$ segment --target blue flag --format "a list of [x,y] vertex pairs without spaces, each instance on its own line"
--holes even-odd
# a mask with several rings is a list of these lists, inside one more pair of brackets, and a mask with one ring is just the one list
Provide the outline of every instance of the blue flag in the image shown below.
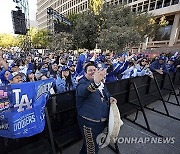
[[54,80],[52,79],[47,79],[49,80],[45,80],[34,82],[25,83],[19,84],[14,84],[6,86],[1,86],[0,89],[0,136],[8,138],[17,138],[28,137],[34,135],[43,131],[44,130],[45,122],[45,116],[44,109],[47,101],[50,94],[50,92],[49,92],[53,85]]

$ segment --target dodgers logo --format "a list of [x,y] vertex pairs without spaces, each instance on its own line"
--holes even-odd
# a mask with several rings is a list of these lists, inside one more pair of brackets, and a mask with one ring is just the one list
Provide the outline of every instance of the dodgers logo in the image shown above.
[[14,108],[18,107],[17,111],[20,112],[24,111],[24,108],[22,107],[26,107],[26,109],[31,109],[32,107],[31,103],[32,105],[32,99],[30,100],[28,99],[27,94],[23,95],[22,96],[20,100],[20,97],[21,89],[15,89],[14,88],[13,93],[15,93],[15,101],[16,105],[15,103]]

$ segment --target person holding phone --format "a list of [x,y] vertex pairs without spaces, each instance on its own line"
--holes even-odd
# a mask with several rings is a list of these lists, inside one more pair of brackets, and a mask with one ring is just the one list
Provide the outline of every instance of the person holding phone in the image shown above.
[[88,63],[85,67],[84,69],[85,75],[78,83],[76,90],[76,99],[77,115],[79,127],[80,128],[83,139],[83,145],[80,151],[80,154],[98,153],[99,148],[96,139],[99,134],[103,132],[103,131],[107,125],[108,118],[109,114],[109,103],[116,103],[117,101],[115,98],[111,97],[105,86],[103,82],[106,75],[106,69],[101,68],[97,69],[95,65],[92,63]]

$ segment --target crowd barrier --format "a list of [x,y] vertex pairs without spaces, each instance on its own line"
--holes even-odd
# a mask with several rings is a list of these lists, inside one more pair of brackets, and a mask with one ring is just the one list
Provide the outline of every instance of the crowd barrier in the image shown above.
[[[14,139],[0,138],[0,149],[1,153],[16,154],[20,153],[33,154],[38,154],[43,153],[47,154],[54,153],[59,150],[62,154],[63,149],[70,145],[75,143],[81,139],[80,131],[78,127],[76,116],[77,114],[76,110],[76,106],[75,91],[72,91],[59,94],[55,94],[50,97],[47,104],[46,113],[46,117],[47,121],[45,130],[41,133],[31,137],[13,140]],[[169,100],[164,100],[163,96],[169,94],[169,98],[173,95],[179,98],[174,90],[180,87],[180,70],[174,74],[165,74],[167,75],[154,74],[154,80],[147,76],[138,77],[127,79],[116,81],[118,82],[107,83],[107,87],[112,96],[118,100],[117,104],[121,114],[121,116],[140,126],[157,135],[161,135],[153,131],[150,127],[144,108],[150,109],[156,112],[157,111],[148,107],[149,104],[157,100],[161,100],[164,107],[165,107],[166,113],[165,115],[175,119],[180,120],[177,118],[170,115],[167,108],[166,103],[172,103],[180,107],[178,99],[177,98],[176,102],[169,102]],[[143,113],[144,118],[146,127],[136,123],[139,111]],[[128,115],[133,114],[131,113],[136,113],[133,121],[128,119]]]

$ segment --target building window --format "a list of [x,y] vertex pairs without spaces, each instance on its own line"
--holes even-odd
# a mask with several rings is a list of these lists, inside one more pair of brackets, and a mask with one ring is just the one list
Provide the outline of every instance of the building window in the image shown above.
[[118,3],[121,4],[122,4],[122,0],[118,0]]
[[172,0],[172,5],[178,4],[179,2],[179,0]]
[[143,7],[143,12],[147,12],[148,10],[149,1],[145,1]]
[[138,10],[136,11],[141,12],[142,12],[142,7],[143,3],[139,3],[138,6]]
[[118,5],[118,1],[115,1],[114,4],[117,5]]
[[153,40],[158,41],[169,40],[170,38],[171,31],[172,29],[172,25],[167,25],[169,26],[161,27],[156,34],[155,39]]
[[88,7],[87,0],[85,4],[85,9],[89,8]]
[[149,11],[150,11],[155,9],[155,0],[151,0]]
[[133,7],[132,10],[134,12],[136,12],[136,7]]
[[126,5],[127,4],[127,0],[123,0],[123,5]]
[[170,0],[164,0],[164,6],[163,7],[171,6],[170,5]]
[[163,0],[158,0],[157,2],[156,9],[158,9],[162,8],[162,6]]

